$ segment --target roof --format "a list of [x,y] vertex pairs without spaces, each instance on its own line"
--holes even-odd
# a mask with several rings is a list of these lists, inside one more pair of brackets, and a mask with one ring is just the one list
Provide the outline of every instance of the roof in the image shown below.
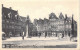
[[3,7],[2,10],[2,12],[6,13],[10,13],[11,12],[16,14],[18,12],[15,10],[13,10],[9,8]]
[[[16,19],[15,15],[17,15],[19,13],[15,10],[13,10],[9,8],[3,7],[2,8],[2,15],[3,13],[8,20],[9,18],[8,14],[10,13],[11,14],[11,18],[14,19]],[[3,17],[4,17],[4,16],[3,15]]]
[[20,16],[21,20],[24,22],[26,22],[26,17],[24,17]]

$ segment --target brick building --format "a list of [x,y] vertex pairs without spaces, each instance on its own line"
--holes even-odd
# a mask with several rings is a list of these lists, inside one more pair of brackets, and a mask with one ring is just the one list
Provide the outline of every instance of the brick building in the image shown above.
[[[6,37],[15,36],[21,36],[23,31],[25,30],[25,24],[23,23],[26,23],[22,20],[27,20],[22,18],[24,17],[19,16],[18,11],[14,10],[10,7],[10,8],[3,7],[3,3],[2,5],[2,31],[6,33]],[[23,24],[23,25],[22,26],[22,24]]]

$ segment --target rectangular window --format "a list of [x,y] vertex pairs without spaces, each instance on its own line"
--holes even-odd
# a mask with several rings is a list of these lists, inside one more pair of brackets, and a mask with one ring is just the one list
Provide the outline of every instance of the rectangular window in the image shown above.
[[6,25],[6,28],[8,28],[8,25]]
[[13,28],[14,28],[13,24],[12,27]]
[[2,28],[5,28],[5,25],[3,23]]

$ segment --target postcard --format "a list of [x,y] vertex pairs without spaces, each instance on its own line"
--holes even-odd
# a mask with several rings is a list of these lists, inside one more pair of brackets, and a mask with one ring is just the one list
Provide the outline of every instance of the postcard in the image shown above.
[[1,4],[0,8],[1,12],[0,16],[1,14],[1,22],[0,20],[1,24],[1,32],[0,37],[1,37],[0,41],[1,46],[1,50],[16,49],[24,50],[24,48],[27,49],[31,50],[34,49],[50,50],[54,50],[58,49],[57,50],[61,49],[61,50],[63,49],[68,50],[66,49],[75,50],[79,50],[79,36],[80,38],[79,33],[79,18],[80,20],[79,15],[79,0],[33,0],[35,1],[31,0],[2,0],[0,6]]

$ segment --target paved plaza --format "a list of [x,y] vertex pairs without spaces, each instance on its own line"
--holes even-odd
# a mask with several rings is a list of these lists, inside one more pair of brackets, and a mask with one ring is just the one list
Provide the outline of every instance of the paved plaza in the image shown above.
[[23,41],[22,37],[12,37],[6,40],[3,40],[2,43],[5,44],[12,44],[25,48],[26,47],[27,48],[32,47],[30,48],[34,47],[32,48],[39,48],[37,47],[42,48],[49,48],[47,47],[54,48],[76,48],[77,46],[77,42],[73,42],[65,40],[59,39],[56,37],[48,37],[44,38],[46,37],[42,37],[38,38],[40,37],[27,38],[25,37]]

